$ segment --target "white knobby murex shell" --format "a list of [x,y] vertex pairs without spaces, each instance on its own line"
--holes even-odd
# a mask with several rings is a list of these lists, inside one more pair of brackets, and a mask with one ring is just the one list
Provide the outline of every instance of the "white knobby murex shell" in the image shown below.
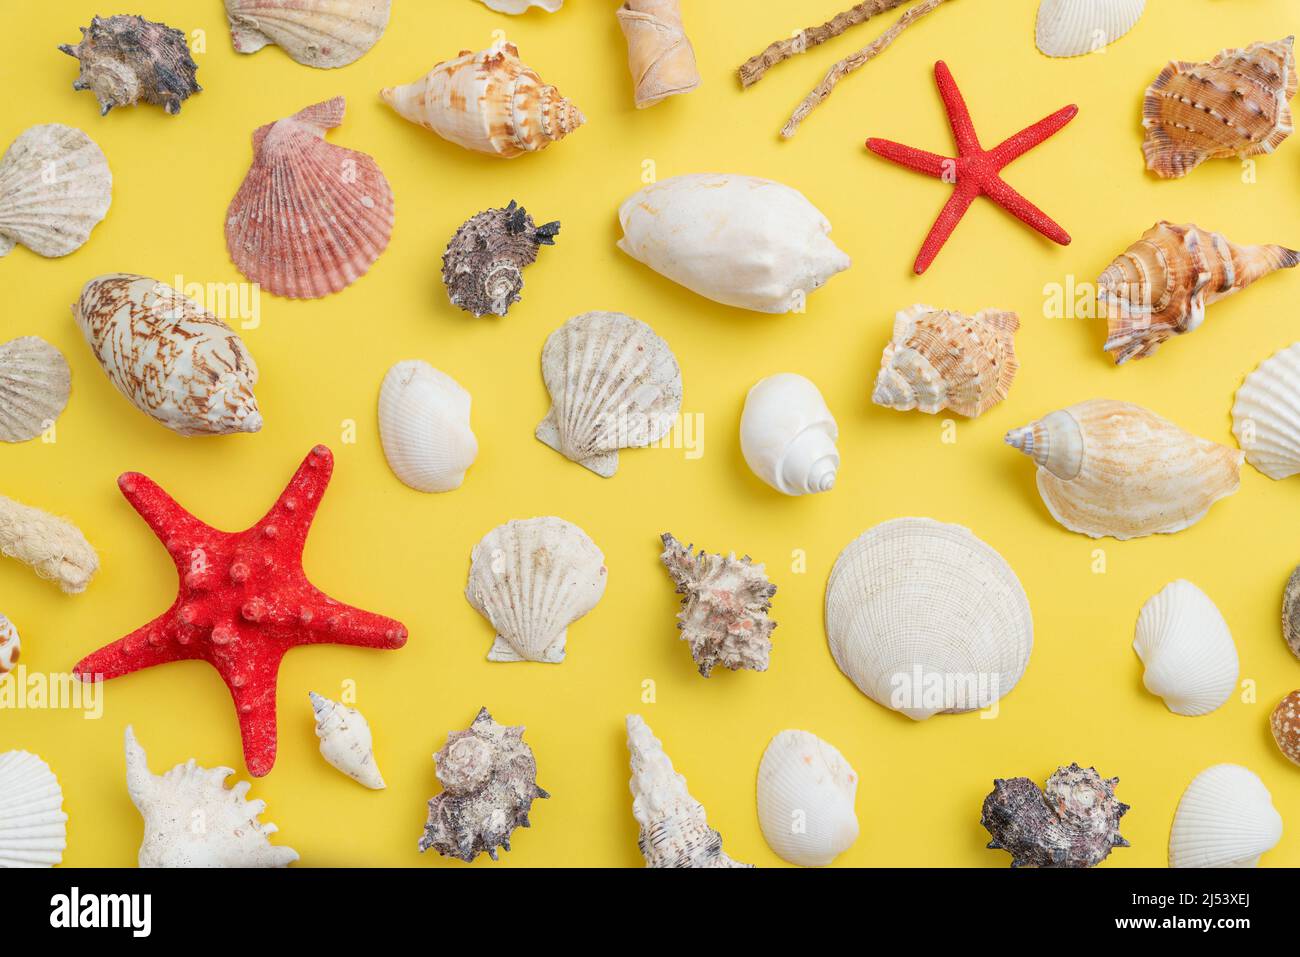
[[12,670],[18,661],[21,650],[21,641],[19,633],[15,625],[4,615],[0,613],[0,677]]
[[1236,764],[1218,764],[1207,769],[1196,776],[1182,795],[1172,825],[1169,848],[1169,865],[1174,868],[1243,868],[1256,867],[1262,854],[1275,847],[1282,837],[1283,822],[1263,781],[1251,770]]
[[374,758],[372,736],[367,720],[359,711],[324,697],[311,691],[309,697],[316,722],[315,730],[320,742],[321,754],[329,764],[367,788],[378,790],[387,787]]
[[62,810],[63,794],[57,779],[45,761],[31,753],[15,750],[0,754],[0,868],[50,867],[61,863],[66,844],[66,823],[69,816]]
[[66,359],[58,349],[37,336],[25,336],[0,344],[0,441],[13,443],[27,441],[48,430],[67,405],[71,388],[71,373]]
[[1175,713],[1190,716],[1208,714],[1224,704],[1235,689],[1239,671],[1238,655],[1228,625],[1211,599],[1194,584],[1185,580],[1178,580],[1166,586],[1143,605],[1136,626],[1134,649],[1145,666],[1144,684],[1148,691],[1163,698],[1167,707]]
[[1016,685],[1026,668],[1033,645],[1033,623],[1028,599],[1015,573],[1002,556],[966,528],[925,518],[900,518],[875,526],[844,547],[831,572],[826,591],[826,626],[832,655],[840,669],[862,692],[880,704],[920,721],[937,713],[957,713],[990,707]]
[[780,373],[762,379],[749,390],[741,418],[740,439],[743,455],[751,470],[766,483],[784,494],[793,496],[828,491],[834,487],[840,462],[840,455],[836,446],[838,427],[819,390],[809,379],[795,373]]
[[1146,0],[1041,0],[1036,20],[1036,45],[1041,52],[1051,57],[1071,57],[1099,51],[1131,30],[1143,13]]
[[1237,392],[1232,410],[1233,432],[1249,463],[1268,477],[1278,480],[1300,473],[1300,341],[1266,359],[1247,376]]
[[373,47],[383,35],[389,21],[391,0],[224,0],[235,51],[249,55],[270,44],[279,46],[298,63],[319,68],[341,67],[356,61]]
[[603,553],[580,527],[554,516],[510,521],[492,530],[473,548],[466,597],[470,604],[492,624],[498,633],[487,656],[490,661],[507,662],[528,661],[558,663],[565,659],[567,627],[593,609],[603,596],[607,580]]
[[0,258],[20,244],[45,257],[62,257],[85,244],[95,226],[104,219],[111,204],[112,175],[103,152],[83,131],[59,123],[30,127],[12,143],[0,161]]
[[477,440],[470,426],[471,395],[449,375],[420,360],[405,360],[393,365],[384,378],[380,392],[378,410],[380,437],[387,462],[398,479],[415,490],[429,493],[450,491],[460,487],[478,452]]
[[650,185],[625,200],[619,213],[624,235],[617,244],[624,252],[668,278],[702,296],[725,305],[767,313],[802,311],[808,295],[851,264],[849,257],[830,240],[831,224],[800,192],[775,181],[734,174],[695,174],[672,177]]
[[538,440],[604,478],[612,476],[618,468],[619,448],[647,447],[669,432],[681,406],[683,388],[680,367],[668,344],[646,324],[621,313],[591,312],[572,318],[548,336],[542,351],[542,375],[553,404],[535,432]]
[[290,847],[272,845],[268,838],[279,829],[274,824],[258,821],[266,806],[262,800],[245,801],[251,783],[242,780],[227,790],[223,782],[236,772],[229,767],[203,768],[193,758],[158,777],[150,773],[145,753],[128,724],[125,733],[125,746],[128,794],[144,819],[144,836],[139,855],[140,868],[243,868],[284,867],[300,858]]
[[758,770],[757,807],[760,826],[766,841],[776,854],[788,862],[804,866],[825,866],[850,847],[859,835],[859,824],[854,807],[859,778],[842,754],[834,747],[810,732],[799,730],[785,730],[776,735],[765,750]]

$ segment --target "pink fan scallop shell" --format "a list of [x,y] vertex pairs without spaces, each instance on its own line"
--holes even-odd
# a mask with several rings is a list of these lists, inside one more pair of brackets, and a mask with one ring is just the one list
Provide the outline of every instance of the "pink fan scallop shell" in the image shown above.
[[318,298],[342,290],[367,272],[388,245],[394,222],[394,197],[389,183],[371,156],[325,142],[326,131],[340,126],[345,111],[345,100],[340,97],[306,108],[291,117],[260,127],[253,135],[254,163],[227,211],[226,241],[231,258],[241,273],[273,294],[292,298]]

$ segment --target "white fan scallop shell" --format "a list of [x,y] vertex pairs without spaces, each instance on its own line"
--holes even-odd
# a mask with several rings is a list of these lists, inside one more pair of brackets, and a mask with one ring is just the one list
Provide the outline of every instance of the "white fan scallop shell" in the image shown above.
[[1014,571],[998,553],[964,527],[924,518],[900,518],[875,526],[844,547],[831,572],[826,591],[826,626],[831,652],[839,668],[864,694],[881,704],[919,721],[940,712],[955,713],[985,708],[1010,691],[1024,673],[1032,649],[1033,625],[1028,599]]
[[466,596],[470,604],[492,623],[498,634],[487,656],[490,661],[508,662],[525,661],[559,663],[565,659],[567,627],[596,607],[605,590],[607,579],[603,553],[580,527],[555,516],[510,521],[489,532],[473,549]]
[[1134,648],[1145,666],[1144,683],[1148,691],[1163,698],[1168,709],[1180,715],[1195,716],[1207,714],[1223,705],[1234,691],[1239,673],[1238,655],[1229,627],[1213,601],[1192,582],[1178,580],[1166,586],[1143,605],[1137,621]]
[[1270,478],[1278,480],[1300,473],[1300,343],[1295,343],[1263,361],[1245,380],[1237,392],[1232,410],[1233,432],[1250,464]]
[[20,655],[21,647],[20,635],[16,627],[8,618],[0,613],[0,678],[15,667]]
[[13,443],[27,441],[47,430],[66,407],[71,391],[71,374],[67,361],[59,350],[38,337],[25,336],[0,344],[0,441]]
[[112,175],[102,150],[81,130],[60,124],[31,126],[13,142],[0,160],[0,258],[6,255],[18,242],[42,256],[53,258],[67,255],[81,247],[89,238],[92,229],[105,218],[111,203]]
[[1170,834],[1169,863],[1172,868],[1257,867],[1261,855],[1276,846],[1282,837],[1283,823],[1266,786],[1254,772],[1236,764],[1218,764],[1198,774],[1188,786],[1179,802]]
[[373,47],[383,35],[389,21],[391,0],[224,0],[236,52],[251,54],[270,44],[279,46],[298,63],[319,68],[341,67],[356,61]]
[[1071,57],[1098,51],[1121,37],[1131,30],[1143,13],[1146,0],[1041,0],[1036,21],[1036,43],[1040,51],[1049,56],[1058,57]]
[[785,730],[776,735],[769,744],[760,762],[757,787],[757,806],[760,825],[764,838],[776,854],[788,862],[805,866],[825,866],[850,847],[858,838],[859,826],[854,805],[859,778],[842,754],[833,746],[807,731]]
[[460,487],[466,472],[477,456],[478,444],[470,425],[471,396],[452,377],[420,360],[405,360],[393,365],[384,378],[379,397],[379,426],[381,441],[387,462],[398,479],[415,490],[429,493],[450,491]]
[[48,766],[39,756],[23,751],[10,751],[0,755],[0,868],[35,867],[52,866],[60,863],[66,846],[66,823],[69,817],[62,811],[63,794],[56,777]]

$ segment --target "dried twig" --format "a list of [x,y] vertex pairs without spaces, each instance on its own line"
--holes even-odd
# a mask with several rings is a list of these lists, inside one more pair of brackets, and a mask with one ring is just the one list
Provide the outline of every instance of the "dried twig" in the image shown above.
[[841,79],[864,65],[885,50],[912,23],[934,10],[948,0],[923,0],[917,5],[904,12],[896,22],[870,45],[835,64],[820,83],[798,106],[781,132],[784,138],[793,137],[800,123],[818,106],[829,97],[835,86]]
[[875,15],[892,9],[909,0],[864,0],[819,26],[806,27],[793,37],[773,42],[761,53],[752,57],[739,68],[738,72],[742,87],[748,87],[759,81],[769,69],[841,34],[854,26],[865,22]]

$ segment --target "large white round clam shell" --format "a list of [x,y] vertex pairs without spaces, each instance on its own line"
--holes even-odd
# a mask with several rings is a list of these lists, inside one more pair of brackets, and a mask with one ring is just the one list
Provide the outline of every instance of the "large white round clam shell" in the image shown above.
[[760,827],[767,842],[776,854],[788,862],[805,866],[825,866],[850,847],[858,837],[859,825],[854,806],[859,778],[842,754],[833,746],[807,731],[785,730],[776,735],[765,750],[758,770],[757,805]]
[[1136,625],[1134,649],[1145,666],[1144,683],[1148,691],[1163,698],[1167,707],[1175,713],[1190,716],[1209,714],[1225,703],[1235,689],[1239,671],[1238,654],[1227,623],[1211,599],[1194,584],[1185,580],[1178,580],[1166,586],[1143,605]]
[[1171,831],[1168,862],[1173,868],[1257,867],[1261,855],[1276,846],[1284,832],[1282,818],[1273,805],[1270,793],[1260,778],[1249,769],[1235,764],[1218,764],[1200,773],[1187,787],[1178,805]]
[[69,817],[62,811],[63,794],[57,779],[47,764],[36,755],[23,751],[10,751],[0,754],[0,868],[53,866],[61,862],[66,845],[66,823]]
[[1131,30],[1143,13],[1146,0],[1041,0],[1036,23],[1036,43],[1040,51],[1049,56],[1058,57],[1071,57],[1099,51]]

